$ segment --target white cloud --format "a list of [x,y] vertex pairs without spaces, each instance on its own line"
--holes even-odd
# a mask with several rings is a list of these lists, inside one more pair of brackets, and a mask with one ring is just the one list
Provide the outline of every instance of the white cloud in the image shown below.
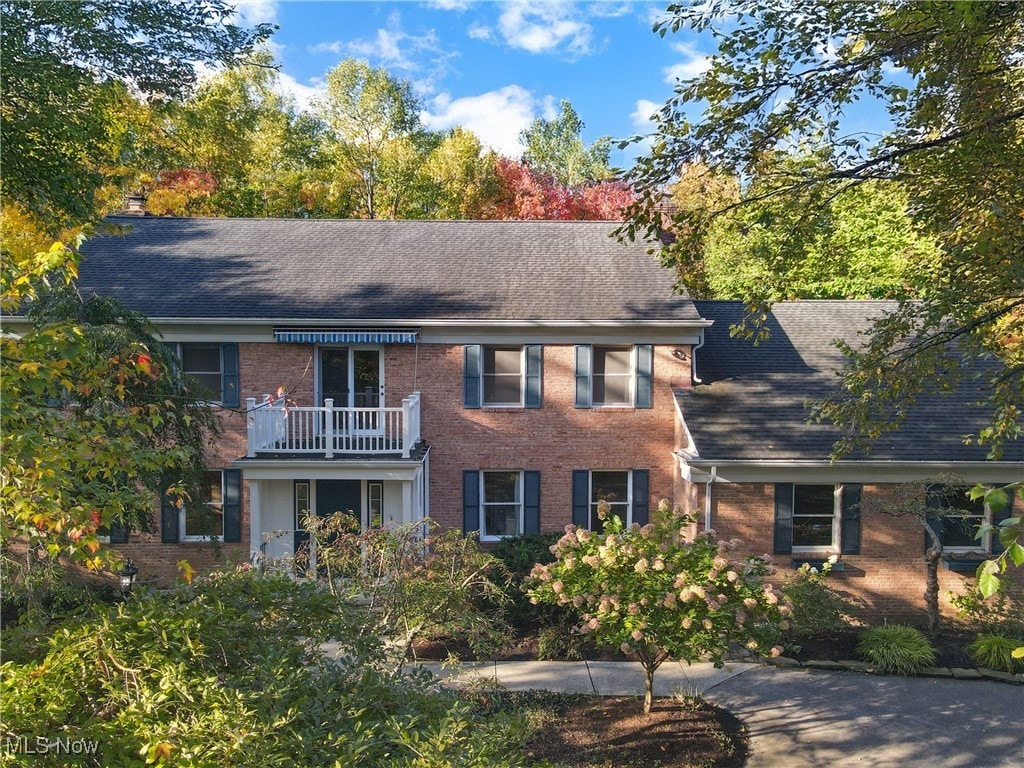
[[471,39],[486,40],[492,40],[494,36],[491,28],[479,23],[474,23],[467,29],[467,34]]
[[426,126],[433,130],[443,130],[457,126],[461,126],[474,132],[486,146],[508,157],[517,158],[524,152],[518,135],[531,124],[539,112],[554,114],[554,99],[549,96],[539,100],[521,86],[513,84],[474,96],[452,99],[448,93],[440,93],[430,102],[429,109],[421,115]]
[[317,43],[317,44],[307,47],[308,52],[313,53],[326,53],[341,54],[346,45],[340,40],[336,40],[334,41]]
[[630,116],[634,129],[641,132],[652,130],[654,126],[653,116],[659,111],[662,105],[652,101],[644,99],[640,99],[636,101],[636,109],[632,112]]
[[323,95],[325,88],[322,80],[315,80],[312,85],[302,84],[286,73],[281,72],[278,79],[279,90],[293,99],[297,108],[301,111],[310,111],[314,100]]
[[692,44],[682,42],[672,44],[672,49],[683,56],[682,61],[669,67],[664,70],[664,81],[672,85],[678,80],[686,80],[700,76],[710,68],[711,64],[710,56],[698,51]]
[[277,23],[279,0],[238,0],[235,5],[235,12],[243,25],[252,26],[263,23]]
[[505,42],[513,48],[520,48],[532,53],[547,53],[562,48],[573,58],[592,53],[592,27],[574,3],[530,2],[526,0],[516,0],[504,6],[498,21],[498,28]]
[[471,0],[431,0],[427,4],[428,8],[444,11],[462,11],[468,9],[472,3]]
[[608,0],[589,4],[586,11],[588,15],[599,18],[617,18],[628,14],[632,12],[633,8],[630,3],[618,3]]

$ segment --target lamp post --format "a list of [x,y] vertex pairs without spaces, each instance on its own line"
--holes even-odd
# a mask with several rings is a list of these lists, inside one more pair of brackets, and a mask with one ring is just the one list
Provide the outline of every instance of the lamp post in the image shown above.
[[126,597],[130,594],[133,585],[139,571],[138,567],[136,567],[131,559],[126,559],[122,568],[118,573],[122,595]]

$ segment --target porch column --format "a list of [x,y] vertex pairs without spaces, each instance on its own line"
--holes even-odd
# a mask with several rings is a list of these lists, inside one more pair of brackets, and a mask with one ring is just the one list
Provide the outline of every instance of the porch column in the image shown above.
[[250,562],[255,561],[261,553],[262,538],[261,511],[261,481],[257,480],[248,481],[249,501],[250,558]]
[[401,481],[402,495],[402,522],[405,523],[413,522],[415,519],[415,511],[413,505],[414,494],[413,491],[413,481],[407,480]]

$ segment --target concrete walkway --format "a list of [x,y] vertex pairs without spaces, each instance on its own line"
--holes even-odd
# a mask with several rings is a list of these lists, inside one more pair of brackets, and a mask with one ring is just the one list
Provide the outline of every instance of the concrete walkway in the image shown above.
[[[664,664],[655,677],[655,695],[698,694],[736,714],[748,726],[751,753],[746,768],[852,768],[1024,768],[1024,687],[988,681],[891,677],[850,672],[779,668],[737,662],[716,670],[711,664]],[[535,688],[592,694],[643,696],[644,676],[639,664],[633,662],[501,662],[463,664],[450,669],[433,662],[422,664],[440,677],[452,679],[491,678],[514,690]]]

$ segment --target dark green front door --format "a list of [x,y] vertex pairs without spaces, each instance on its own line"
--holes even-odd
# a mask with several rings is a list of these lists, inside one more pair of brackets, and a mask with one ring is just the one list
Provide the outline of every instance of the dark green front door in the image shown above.
[[[358,524],[362,520],[361,497],[361,480],[316,480],[316,496],[315,511],[318,518],[325,518],[337,512],[352,515]],[[296,524],[294,545],[296,554],[305,551],[304,548],[309,540],[309,534],[301,525],[301,520],[297,520]]]

